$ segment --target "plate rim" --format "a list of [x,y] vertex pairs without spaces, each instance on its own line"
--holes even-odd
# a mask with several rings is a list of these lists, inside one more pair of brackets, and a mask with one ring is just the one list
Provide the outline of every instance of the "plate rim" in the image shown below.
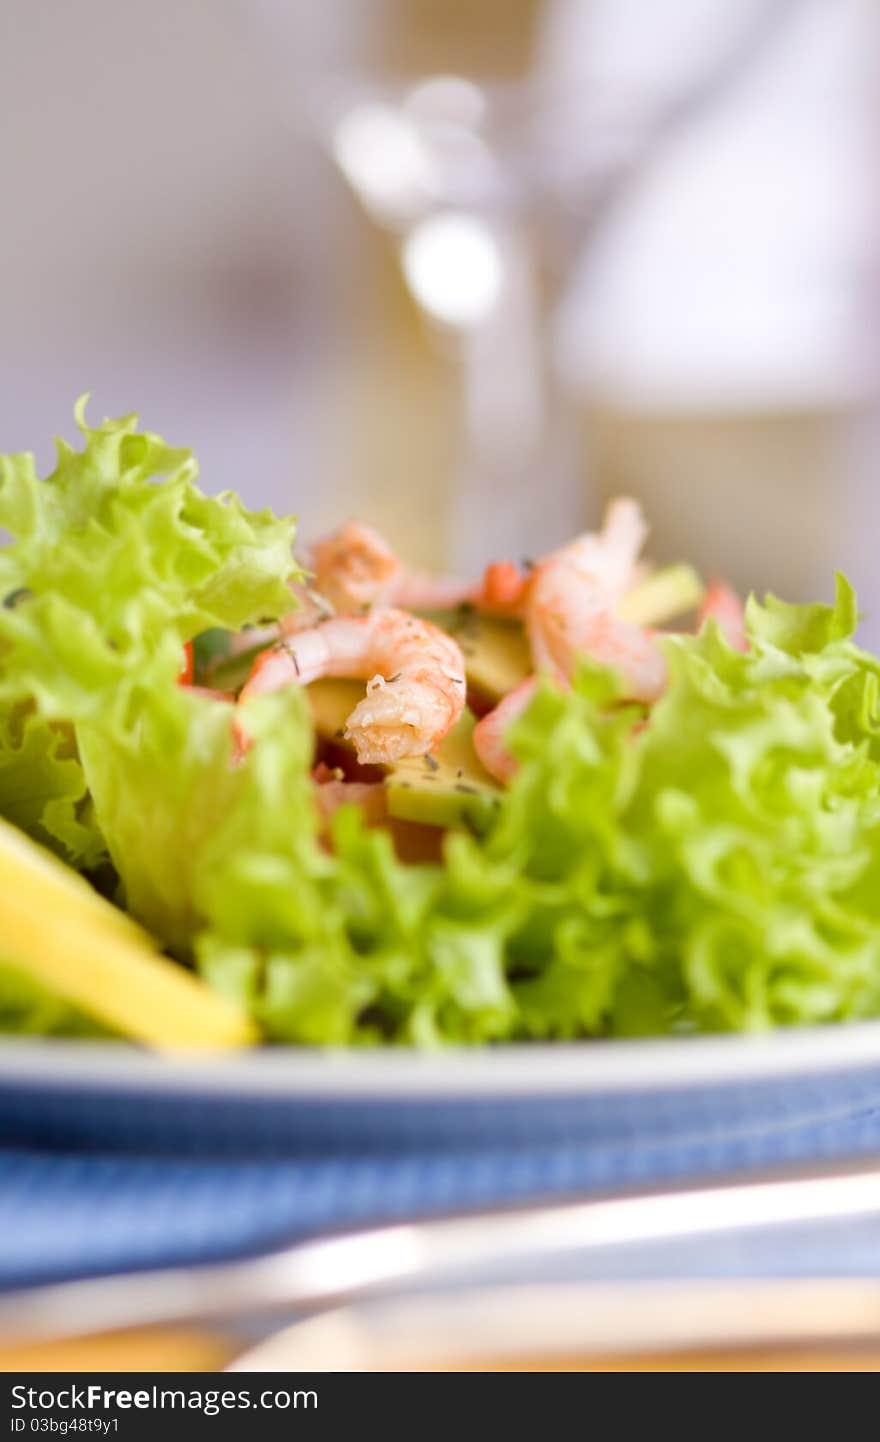
[[450,1048],[440,1051],[279,1048],[196,1056],[151,1053],[121,1044],[10,1037],[0,1040],[0,1087],[105,1092],[121,1088],[151,1095],[177,1093],[271,1099],[413,1101],[622,1094],[649,1091],[689,1091],[699,1087],[747,1085],[791,1080],[803,1076],[856,1073],[880,1068],[880,1020],[794,1029],[765,1034],[513,1044],[487,1048]]

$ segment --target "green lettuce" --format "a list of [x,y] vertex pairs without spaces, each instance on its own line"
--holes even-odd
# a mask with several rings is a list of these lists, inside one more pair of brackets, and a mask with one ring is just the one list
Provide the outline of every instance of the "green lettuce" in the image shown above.
[[0,815],[80,870],[93,871],[105,860],[105,845],[94,819],[94,812],[71,726],[50,722],[36,714],[29,705],[0,705]]
[[[298,689],[233,708],[176,685],[182,643],[207,631],[233,631],[280,615],[290,604],[292,525],[197,490],[192,456],[137,431],[133,417],[89,430],[80,411],[84,449],[59,448],[58,468],[42,482],[26,456],[0,461],[0,521],[14,536],[0,559],[0,779],[0,810],[86,871],[109,853],[128,909],[216,988],[245,1003],[269,1039],[312,1045],[403,1043],[424,1046],[518,1039],[760,1029],[880,1015],[880,663],[853,643],[857,601],[842,577],[833,605],[790,606],[771,597],[747,607],[748,651],[733,650],[712,622],[697,636],[666,639],[669,687],[650,714],[624,701],[614,675],[586,663],[566,692],[544,680],[508,740],[521,765],[487,832],[447,834],[442,865],[402,865],[387,830],[367,830],[354,809],[336,813],[330,846],[320,833],[310,778],[314,737]],[[5,980],[0,969],[0,1025],[49,1029],[68,1024]],[[251,743],[240,756],[232,717]]]
[[277,617],[291,606],[288,582],[299,574],[292,557],[293,524],[267,512],[249,513],[233,494],[205,497],[196,484],[197,464],[189,451],[171,447],[155,435],[138,431],[135,415],[88,428],[82,400],[75,411],[85,444],[80,452],[59,441],[57,465],[51,475],[40,481],[30,453],[0,457],[0,525],[12,534],[13,543],[0,550],[0,596],[8,599],[0,614],[0,701],[31,701],[43,718],[106,723],[108,705],[120,724],[130,723],[136,710],[148,704],[153,682],[177,676],[183,644],[212,626],[233,629]]
[[[841,577],[834,607],[789,607],[773,599],[748,607],[749,651],[733,651],[713,622],[698,636],[668,640],[669,687],[644,729],[618,718],[610,724],[594,701],[596,677],[581,676],[571,697],[544,698],[524,719],[513,743],[524,763],[510,800],[532,808],[504,845],[532,837],[521,870],[556,888],[542,954],[530,946],[534,975],[516,988],[530,1034],[573,1035],[582,1029],[613,1034],[683,1030],[745,1029],[873,1015],[880,1009],[880,891],[866,881],[876,872],[878,852],[878,766],[875,723],[877,662],[847,639],[857,620],[853,592]],[[529,909],[529,929],[542,909],[537,899]],[[604,792],[584,790],[591,773]],[[594,738],[589,756],[579,736]]]
[[278,615],[290,608],[289,580],[298,574],[290,553],[294,526],[266,512],[249,513],[234,495],[207,497],[195,485],[198,468],[191,454],[138,429],[134,415],[89,429],[82,400],[75,411],[84,442],[80,451],[58,442],[58,463],[50,476],[40,481],[30,454],[0,457],[0,526],[13,534],[12,544],[0,549],[0,787],[0,813],[83,871],[99,865],[106,849],[80,751],[98,735],[124,750],[132,745],[139,718],[148,712],[154,688],[168,688],[179,672],[183,644],[210,627],[239,627]]
[[[205,975],[250,1003],[271,1036],[298,1041],[351,1042],[388,1039],[424,1045],[535,1037],[619,1036],[707,1030],[748,1030],[876,1015],[880,1010],[880,792],[872,703],[878,663],[848,639],[856,618],[852,593],[840,579],[836,604],[827,608],[751,604],[749,652],[733,650],[713,623],[699,636],[668,640],[669,688],[645,727],[642,709],[621,704],[613,676],[586,666],[565,694],[546,682],[510,737],[521,766],[488,836],[449,835],[443,867],[401,867],[385,834],[366,832],[352,814],[337,817],[334,856],[310,884],[324,900],[312,932],[290,913],[302,907],[300,861],[281,861],[278,837],[255,863],[252,837],[273,810],[268,791],[247,845],[228,853],[236,875],[216,873],[205,894],[211,924],[197,945]],[[282,730],[268,729],[268,750],[284,744]]]

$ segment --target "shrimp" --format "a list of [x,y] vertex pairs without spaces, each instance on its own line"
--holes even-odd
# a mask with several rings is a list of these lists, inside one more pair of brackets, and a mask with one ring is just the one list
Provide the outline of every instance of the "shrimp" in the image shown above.
[[338,613],[352,613],[376,606],[391,604],[395,585],[403,569],[401,562],[385,539],[373,528],[358,521],[350,521],[339,530],[312,545],[309,559],[313,575],[313,587]]
[[394,603],[408,609],[423,610],[446,610],[465,605],[499,616],[520,617],[524,614],[524,604],[528,580],[513,562],[504,561],[487,564],[481,580],[475,583],[460,581],[454,577],[407,569],[394,588]]
[[375,529],[354,520],[331,535],[315,543],[303,563],[311,568],[311,582],[291,584],[290,591],[298,606],[273,624],[245,630],[231,641],[231,655],[271,645],[279,640],[311,629],[333,615],[354,615],[392,606],[408,610],[448,610],[465,603],[476,604],[475,595],[481,588],[454,578],[403,567],[390,546]]
[[452,577],[404,567],[383,537],[373,528],[358,522],[350,522],[339,531],[314,545],[311,554],[315,590],[341,612],[392,605],[411,610],[446,609],[466,603],[508,613],[522,606],[526,579],[510,561],[488,564],[481,580],[475,584]]
[[638,556],[646,533],[639,506],[631,500],[617,500],[610,505],[602,531],[585,535],[540,563],[531,580],[526,610],[526,627],[535,668],[549,669],[564,683],[571,679],[578,656],[584,654],[621,672],[629,695],[637,700],[655,700],[667,682],[665,664],[653,632],[624,621],[614,614],[616,605],[631,586]]
[[537,677],[532,676],[522,682],[505,696],[502,701],[475,725],[472,738],[474,750],[483,767],[496,779],[506,784],[510,782],[518,769],[518,763],[504,745],[504,738],[509,728],[525,710],[533,695],[537,684]]
[[290,590],[299,605],[274,624],[244,631],[232,644],[233,654],[307,630],[334,614],[351,615],[391,606],[410,611],[446,610],[468,605],[500,615],[522,617],[528,579],[511,561],[489,564],[479,582],[467,582],[451,576],[404,567],[386,540],[372,527],[353,520],[334,533],[314,543],[304,562],[311,570],[311,584],[294,584]]
[[392,604],[404,573],[400,560],[377,530],[363,523],[351,521],[338,530],[314,543],[303,562],[311,571],[311,582],[291,584],[290,591],[298,606],[272,625],[245,631],[233,644],[233,653],[259,646],[268,646],[277,640],[312,628],[334,614],[353,614]]
[[[392,605],[407,610],[448,609],[465,603],[507,614],[521,614],[527,579],[511,561],[488,564],[481,580],[476,584],[453,577],[405,567],[382,535],[371,526],[352,520],[338,531],[313,544],[307,560],[313,574],[312,587],[303,595],[314,602],[315,592],[337,613],[351,613]],[[290,616],[287,630],[302,629],[301,611]]]
[[465,699],[465,673],[463,656],[456,642],[434,625],[396,609],[382,609],[357,617],[337,616],[307,630],[292,634],[256,658],[239,700],[276,690],[293,683],[305,685],[321,677],[341,676],[367,680],[367,694],[348,717],[345,736],[354,742],[359,762],[380,764],[429,753],[461,716]]
[[[518,566],[510,560],[489,563],[477,583],[404,566],[382,534],[364,523],[352,520],[337,531],[313,544],[303,563],[311,570],[311,584],[295,584],[290,588],[299,605],[274,625],[246,631],[232,643],[232,654],[311,628],[330,614],[352,614],[392,606],[412,611],[449,610],[465,604],[497,616],[519,619],[525,618],[534,569],[531,562]],[[589,557],[599,538],[590,534],[547,560],[571,554],[589,567]],[[641,568],[633,566],[631,583],[638,579]],[[602,537],[601,548],[607,548],[609,537]]]
[[703,625],[707,619],[714,618],[731,646],[742,651],[748,650],[749,643],[745,627],[745,617],[743,604],[740,598],[731,588],[721,581],[714,581],[709,587],[699,608],[697,618],[697,631],[701,630]]
[[443,609],[456,606],[469,598],[474,588],[467,583],[453,578],[404,567],[390,545],[375,529],[360,522],[352,521],[330,536],[314,544],[311,551],[310,561],[314,576],[313,589],[339,613],[349,613],[386,606],[395,606],[405,609]]
[[352,520],[337,531],[314,543],[303,563],[312,571],[310,582],[291,584],[290,591],[298,606],[274,624],[244,631],[233,644],[233,653],[271,644],[279,639],[308,630],[335,614],[353,614],[392,604],[404,568],[389,545],[375,529]]
[[[562,685],[569,685],[579,655],[587,654],[622,673],[630,697],[652,701],[664,690],[667,669],[654,633],[621,620],[613,610],[633,583],[646,531],[639,506],[631,500],[617,500],[609,508],[601,532],[585,534],[540,562],[527,580],[524,602],[526,627],[535,670],[548,669]],[[529,702],[537,680],[533,676],[509,693],[474,729],[474,747],[484,767],[500,781],[510,782],[518,766],[503,744],[505,732]]]

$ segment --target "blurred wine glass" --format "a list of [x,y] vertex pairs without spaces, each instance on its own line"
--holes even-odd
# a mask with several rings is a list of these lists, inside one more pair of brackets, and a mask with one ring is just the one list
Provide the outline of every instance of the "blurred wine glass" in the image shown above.
[[[390,240],[407,294],[421,316],[431,344],[455,376],[458,441],[446,489],[446,562],[464,575],[475,571],[492,555],[538,553],[577,529],[585,514],[583,467],[574,415],[556,381],[549,351],[554,290],[544,247],[547,218],[534,180],[544,172],[536,150],[538,102],[531,65],[530,32],[542,7],[533,0],[475,6],[406,6],[379,0],[372,4],[336,7],[341,22],[326,67],[298,88],[297,107],[373,226]],[[273,44],[288,55],[294,35],[295,7],[266,0],[254,9]],[[410,485],[417,491],[420,483],[417,457]],[[427,12],[416,24],[413,10]]]
[[[690,136],[758,73],[767,54],[779,56],[798,42],[798,19],[817,11],[811,0],[675,0],[671,40],[636,0],[553,0],[482,0],[480,5],[421,0],[335,0],[324,63],[289,87],[293,107],[318,140],[373,228],[390,242],[403,285],[438,353],[457,380],[457,458],[440,484],[447,535],[444,558],[456,569],[470,573],[491,556],[541,553],[596,514],[582,420],[590,405],[590,365],[570,384],[590,337],[579,287],[586,276],[588,310],[597,300],[590,259],[598,249],[604,262],[616,217],[671,169]],[[283,67],[291,64],[297,5],[285,0],[263,0],[257,7]],[[405,487],[426,528],[438,525],[437,472],[427,481],[415,449]],[[592,69],[587,39],[604,27],[617,30],[617,70]],[[725,306],[723,277],[709,265],[702,274],[707,328]],[[702,555],[704,537],[681,528],[688,515],[675,503],[676,542]],[[666,309],[681,308],[672,328],[687,333],[689,286],[684,282]],[[560,337],[569,354],[568,386],[560,380]],[[766,385],[766,405],[778,404],[758,360],[757,385]],[[688,382],[698,399],[707,389],[692,367]],[[704,553],[726,564],[723,538]],[[677,353],[667,318],[661,350]],[[405,425],[406,400],[387,398]],[[641,273],[649,290],[654,258],[647,256]],[[731,518],[737,515],[735,486],[726,500]],[[744,553],[736,579],[750,583]],[[762,201],[742,187],[744,205]],[[375,500],[380,522],[385,511],[377,488]]]
[[450,482],[450,565],[466,574],[474,571],[490,556],[542,552],[579,527],[584,515],[583,469],[571,409],[556,380],[549,345],[555,290],[544,241],[554,213],[536,180],[543,172],[535,153],[537,99],[530,82],[490,83],[462,75],[431,75],[408,84],[339,79],[321,88],[312,101],[316,128],[334,162],[371,221],[391,237],[408,292],[422,314],[435,346],[453,361],[458,373],[462,441],[457,476]]

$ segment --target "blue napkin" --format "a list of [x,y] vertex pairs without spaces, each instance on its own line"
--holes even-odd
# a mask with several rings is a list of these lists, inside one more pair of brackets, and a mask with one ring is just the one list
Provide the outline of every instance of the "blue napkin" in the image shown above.
[[[687,1145],[667,1138],[612,1141],[569,1140],[527,1145],[379,1153],[240,1160],[118,1154],[95,1149],[33,1148],[20,1144],[0,1150],[0,1284],[3,1288],[91,1274],[239,1256],[340,1225],[377,1221],[683,1177],[702,1177],[806,1160],[880,1153],[880,1111],[867,1106],[856,1115],[774,1131],[714,1136]],[[732,1254],[718,1248],[693,1260],[692,1271],[807,1274],[880,1273],[880,1228],[872,1225],[805,1241],[801,1236]],[[690,1264],[680,1259],[666,1265],[679,1272]]]

